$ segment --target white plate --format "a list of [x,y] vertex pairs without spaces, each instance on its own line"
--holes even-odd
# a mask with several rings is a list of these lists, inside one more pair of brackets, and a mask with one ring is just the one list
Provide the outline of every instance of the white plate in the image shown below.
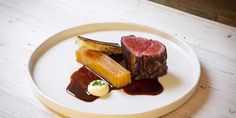
[[[47,40],[36,49],[31,58],[29,64],[29,73],[32,79],[33,87],[37,96],[42,103],[58,112],[70,117],[89,117],[94,118],[127,117],[132,118],[145,117],[152,118],[160,116],[170,112],[178,107],[188,100],[191,97],[195,90],[199,80],[200,71],[200,67],[198,59],[196,55],[190,47],[184,42],[156,29],[142,25],[126,23],[97,23],[95,24],[91,24],[75,27],[56,34]],[[98,99],[91,103],[82,101],[72,96],[66,92],[66,88],[70,81],[69,79],[72,73],[78,69],[81,65],[75,61],[75,50],[78,48],[75,43],[73,36],[80,35],[103,41],[114,42],[120,43],[120,36],[129,35],[133,34],[137,36],[158,40],[166,45],[168,56],[167,62],[168,68],[168,74],[159,79],[165,90],[161,94],[154,96],[141,95],[133,96],[117,90],[112,91],[109,97],[102,99]]]

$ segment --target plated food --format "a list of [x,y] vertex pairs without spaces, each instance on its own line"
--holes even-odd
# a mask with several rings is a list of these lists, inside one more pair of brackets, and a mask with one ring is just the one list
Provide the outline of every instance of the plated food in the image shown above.
[[[200,67],[198,59],[192,48],[180,39],[172,36],[167,33],[155,28],[138,24],[126,23],[95,23],[91,24],[87,24],[73,28],[71,28],[56,34],[44,41],[33,53],[29,62],[29,70],[30,80],[33,86],[33,89],[40,101],[48,107],[68,117],[107,118],[113,117],[122,118],[126,117],[130,118],[145,117],[156,118],[172,111],[187,101],[194,93],[198,84],[200,73]],[[88,95],[88,87],[93,80],[104,79],[87,67],[77,62],[75,56],[75,51],[79,46],[75,44],[76,36],[88,37],[97,41],[120,43],[122,36],[129,36],[130,34],[147,38],[156,39],[165,45],[167,50],[168,56],[167,62],[168,68],[168,72],[165,76],[159,77],[156,79],[142,79],[133,81],[134,77],[131,77],[131,83],[119,89],[112,87],[108,82],[109,88],[109,92],[104,96]],[[103,52],[116,61],[132,73],[124,64],[125,62],[122,53],[112,54]],[[64,91],[68,87],[73,93]],[[77,79],[79,75],[87,79]],[[83,100],[79,100],[77,96],[85,98]],[[102,86],[101,90],[106,92],[106,90]],[[98,81],[95,85],[100,85]],[[89,102],[83,102],[87,100]]]
[[[71,75],[71,81],[67,88],[68,93],[84,101],[91,102],[95,100],[100,97],[106,96],[111,90],[123,89],[125,93],[132,95],[156,95],[160,94],[163,90],[162,85],[158,82],[158,77],[165,75],[167,72],[167,67],[166,63],[167,57],[167,53],[165,45],[158,41],[134,36],[135,35],[130,35],[121,37],[121,47],[116,43],[103,42],[94,40],[79,36],[77,36],[76,42],[79,47],[76,53],[76,61],[84,65]],[[121,63],[124,61],[126,63]]]

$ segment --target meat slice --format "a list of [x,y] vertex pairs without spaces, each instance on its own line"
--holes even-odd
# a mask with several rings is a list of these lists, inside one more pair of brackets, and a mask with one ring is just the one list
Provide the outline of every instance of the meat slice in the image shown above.
[[134,36],[135,35],[131,35],[127,36],[123,36],[121,39],[121,45],[127,69],[131,72],[132,79],[133,78],[137,80],[147,78],[156,78],[165,75],[167,72],[167,68],[168,68],[166,64],[167,57],[167,53],[165,45],[158,41]]

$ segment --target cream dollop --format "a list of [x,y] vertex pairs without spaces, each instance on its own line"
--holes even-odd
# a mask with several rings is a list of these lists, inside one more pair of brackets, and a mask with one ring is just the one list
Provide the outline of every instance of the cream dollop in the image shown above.
[[101,97],[102,96],[106,96],[104,95],[108,94],[109,90],[109,86],[108,83],[104,82],[106,81],[100,80],[95,80],[91,82],[90,83],[88,86],[87,91],[91,94],[95,96]]

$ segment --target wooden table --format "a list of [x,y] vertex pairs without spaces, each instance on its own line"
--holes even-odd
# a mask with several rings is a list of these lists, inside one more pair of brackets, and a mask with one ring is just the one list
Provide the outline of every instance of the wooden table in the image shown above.
[[201,63],[201,78],[198,89],[192,98],[182,106],[171,113],[167,114],[162,118],[189,118],[193,117],[200,118],[236,118],[236,28],[231,27],[195,16],[167,7],[149,1],[135,0],[114,0],[110,1],[98,0],[41,0],[37,1],[27,0],[1,0],[0,3],[0,118],[24,118],[28,117],[39,118],[47,118],[56,116],[63,117],[48,109],[37,100],[32,91],[27,73],[27,67],[29,58],[31,54],[38,45],[52,35],[58,32],[68,28],[84,24],[98,22],[129,22],[147,25],[154,27],[180,38],[189,44],[197,54]]

